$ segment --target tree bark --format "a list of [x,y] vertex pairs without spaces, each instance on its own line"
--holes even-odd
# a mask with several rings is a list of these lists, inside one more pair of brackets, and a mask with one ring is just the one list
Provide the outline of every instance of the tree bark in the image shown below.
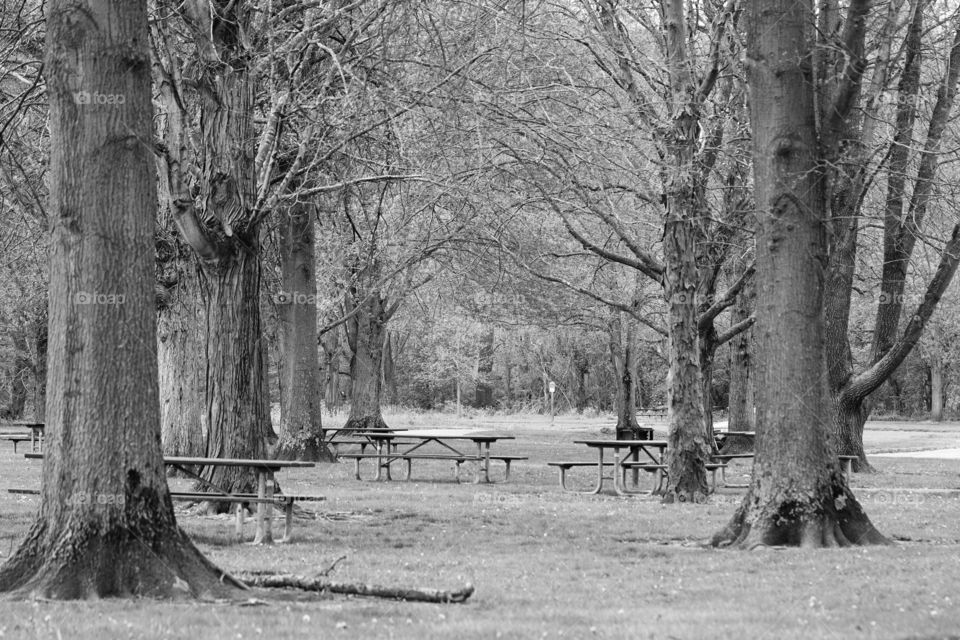
[[322,398],[318,355],[317,294],[314,251],[315,247],[313,211],[311,207],[295,204],[283,218],[281,233],[281,266],[283,291],[276,301],[280,311],[282,352],[281,373],[282,377],[281,428],[276,453],[278,459],[333,462],[334,458],[324,441],[322,426]]
[[932,356],[930,364],[931,414],[931,419],[937,422],[943,421],[943,410],[945,402],[944,391],[943,361],[939,353]]
[[10,396],[8,404],[0,416],[9,420],[21,418],[24,413],[29,393],[27,381],[33,368],[29,353],[29,346],[24,327],[18,327],[11,333],[12,345],[14,353],[12,369],[10,371]]
[[[205,457],[218,458],[263,459],[266,455],[266,442],[270,429],[270,414],[268,400],[264,395],[265,358],[260,321],[260,275],[257,251],[258,239],[256,235],[238,239],[236,253],[229,254],[214,262],[203,262],[201,283],[205,317],[206,373],[204,382],[206,422],[209,426],[204,449]],[[201,491],[207,489],[209,483],[231,492],[256,492],[255,478],[251,471],[236,467],[215,466],[204,468],[200,474],[203,479],[196,487]]]
[[759,351],[756,455],[750,488],[729,524],[712,539],[714,544],[751,548],[763,545],[797,545],[815,547],[888,542],[873,526],[849,489],[838,465],[829,415],[828,392],[823,345],[823,265],[827,256],[824,229],[825,193],[817,136],[812,67],[809,62],[815,41],[813,0],[751,0],[748,4],[747,75],[751,93],[755,184],[759,223],[757,242],[757,332]]
[[378,292],[372,292],[366,299],[359,301],[363,308],[348,323],[348,339],[353,353],[350,365],[350,372],[352,381],[351,398],[351,410],[344,428],[353,429],[386,428],[381,409],[381,373],[384,338],[389,317],[386,308],[386,302]]
[[640,427],[636,417],[636,389],[635,380],[637,363],[633,341],[632,320],[624,313],[620,313],[618,319],[610,325],[610,351],[617,382],[616,391],[616,406],[617,420],[615,428],[616,433],[638,434]]
[[[159,93],[165,112],[166,156],[160,167],[175,224],[199,259],[199,288],[203,306],[204,382],[204,418],[208,427],[204,451],[208,457],[257,458],[265,456],[267,434],[272,434],[260,313],[259,234],[260,212],[254,210],[257,192],[253,115],[255,86],[244,30],[250,28],[252,8],[248,3],[212,1],[180,4],[180,15],[188,24],[196,45],[195,55],[202,61],[189,68],[200,102],[199,131],[193,136],[186,135],[186,110],[182,97],[187,88],[179,58],[158,46]],[[209,482],[234,493],[254,490],[252,475],[237,468],[213,467],[202,470],[198,490],[203,490]],[[195,176],[198,194],[191,191],[186,175]],[[199,150],[187,143],[192,137],[199,141]],[[157,20],[156,29],[162,33],[167,24]],[[170,38],[164,33],[157,42],[165,44]]]
[[205,423],[203,371],[205,367],[203,359],[204,347],[201,339],[202,309],[198,303],[199,291],[193,257],[182,253],[180,241],[173,239],[173,246],[165,247],[163,253],[170,253],[160,260],[159,269],[170,272],[163,276],[169,283],[159,301],[157,334],[160,386],[161,431],[164,454],[170,456],[203,456],[204,443],[208,427]]
[[51,241],[49,379],[40,513],[25,540],[0,571],[0,590],[17,596],[62,599],[117,597],[210,598],[237,595],[242,586],[205,559],[176,524],[163,470],[160,436],[156,344],[154,233],[157,204],[153,150],[142,142],[153,137],[146,1],[52,0],[47,4],[47,86],[51,109]]
[[[728,408],[728,430],[733,431],[750,431],[754,430],[753,411],[749,388],[752,369],[752,359],[750,348],[752,331],[745,331],[731,341],[730,352],[730,384]],[[738,299],[733,314],[732,322],[738,322],[744,320],[752,314],[752,294],[745,291]]]

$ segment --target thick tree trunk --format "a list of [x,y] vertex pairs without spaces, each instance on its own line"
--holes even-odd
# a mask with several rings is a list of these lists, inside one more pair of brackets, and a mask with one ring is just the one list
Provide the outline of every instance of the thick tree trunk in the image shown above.
[[202,310],[198,302],[199,294],[195,268],[189,257],[178,254],[166,262],[164,266],[176,268],[171,287],[165,291],[159,306],[157,335],[160,385],[161,430],[164,455],[170,456],[203,456],[204,442],[208,427],[205,423],[204,401],[203,360],[204,348],[201,340]]
[[759,351],[756,455],[750,488],[728,526],[714,537],[713,544],[749,547],[787,544],[814,547],[888,542],[874,528],[846,484],[836,456],[829,407],[823,343],[823,265],[826,255],[824,228],[825,193],[819,163],[812,71],[808,63],[814,43],[814,9],[812,0],[751,0],[749,6],[747,67],[751,98],[756,199],[760,222],[757,239],[757,332]]
[[153,251],[156,210],[155,172],[152,148],[142,143],[153,135],[146,1],[52,0],[47,4],[47,84],[51,105],[51,241],[49,378],[40,516],[17,551],[0,570],[0,590],[20,596],[61,599],[117,597],[206,598],[236,595],[242,586],[206,560],[177,526],[164,475],[160,442]]
[[312,461],[333,461],[334,457],[325,444],[321,422],[322,400],[318,357],[317,292],[314,263],[314,224],[312,208],[303,206],[293,206],[281,223],[281,267],[283,292],[277,301],[281,317],[282,359],[281,372],[282,380],[281,425],[276,457],[280,459]]
[[[206,376],[204,381],[206,422],[209,426],[204,449],[205,457],[221,458],[260,459],[266,457],[266,439],[271,430],[268,398],[264,397],[265,356],[260,321],[260,277],[256,236],[249,236],[236,242],[237,251],[214,262],[202,262],[202,286],[205,311]],[[238,467],[217,466],[204,468],[200,474],[204,481],[231,492],[256,492],[256,484],[252,472]],[[201,491],[208,487],[202,481],[196,488]]]
[[348,324],[348,336],[353,353],[350,368],[352,382],[351,399],[351,411],[344,427],[351,429],[387,428],[381,410],[381,378],[382,354],[388,317],[385,308],[385,302],[377,292],[373,292],[363,304],[363,308]]
[[[212,14],[208,2],[178,4],[180,15],[189,25],[196,46],[194,54],[201,62],[190,67],[199,101],[199,130],[191,137],[186,130],[188,116],[181,96],[186,92],[180,58],[158,45],[158,86],[165,113],[166,154],[161,168],[173,218],[182,236],[199,258],[199,287],[203,307],[204,381],[204,419],[209,426],[204,450],[208,457],[259,458],[266,454],[266,438],[271,432],[264,346],[260,317],[259,228],[261,212],[253,210],[257,200],[256,149],[253,122],[255,85],[245,32],[251,25],[252,6],[248,3],[217,3]],[[252,476],[237,468],[213,467],[201,471],[203,479],[229,491],[240,492],[254,489]],[[188,174],[193,176],[198,193],[191,192]],[[171,39],[164,34],[157,43],[162,46]],[[156,28],[162,32],[167,24],[158,20]],[[197,149],[190,140],[199,141]]]

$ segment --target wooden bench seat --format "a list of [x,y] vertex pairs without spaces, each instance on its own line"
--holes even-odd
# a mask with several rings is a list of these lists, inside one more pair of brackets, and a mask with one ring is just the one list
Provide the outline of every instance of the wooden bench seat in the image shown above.
[[[563,490],[576,492],[576,490],[566,487],[566,472],[572,468],[579,467],[597,467],[598,461],[549,461],[546,465],[557,467],[559,472],[559,484]],[[614,463],[611,461],[605,461],[603,464],[604,467],[612,467]]]
[[[664,464],[656,464],[651,462],[635,461],[627,461],[620,464],[626,469],[637,469],[649,472],[659,472],[661,476],[658,479],[658,488],[654,491],[659,491],[662,487],[662,482],[667,476],[668,465]],[[719,468],[722,471],[725,467],[726,463],[722,462],[710,462],[705,465],[707,471],[711,472],[711,486],[714,491],[717,487],[716,476],[716,472]]]
[[[412,460],[448,460],[454,462],[455,481],[460,482],[461,465],[465,462],[475,462],[479,463],[485,460],[486,456],[446,453],[415,453],[407,454],[392,452],[389,453],[355,453],[343,454],[338,457],[355,460],[355,476],[358,480],[362,479],[360,475],[360,461],[364,459],[381,459],[381,467],[386,469],[387,479],[392,479],[390,475],[390,466],[393,462],[402,461],[406,463],[404,480],[411,480]],[[490,455],[489,459],[503,462],[505,466],[505,481],[509,480],[511,464],[516,461],[529,459],[525,456],[507,455]]]
[[3,434],[5,435],[0,435],[0,439],[6,440],[12,442],[14,447],[14,452],[16,455],[17,451],[18,444],[22,442],[31,440],[31,436],[28,434]]
[[[225,495],[213,493],[195,492],[180,492],[170,491],[171,500],[191,502],[228,502],[237,504],[236,513],[236,530],[239,538],[242,534],[242,527],[245,519],[243,504],[252,504],[269,503],[283,508],[285,521],[284,534],[280,542],[289,542],[291,538],[293,519],[293,505],[298,502],[318,502],[327,500],[325,496],[296,495],[273,494],[272,498],[261,498],[255,494],[239,494]],[[40,495],[39,489],[19,488],[10,488],[7,493],[26,495]]]

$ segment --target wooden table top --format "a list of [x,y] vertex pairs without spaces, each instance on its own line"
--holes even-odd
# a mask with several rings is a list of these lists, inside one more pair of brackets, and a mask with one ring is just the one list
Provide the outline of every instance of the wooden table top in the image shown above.
[[659,448],[666,448],[669,443],[665,440],[577,440],[573,442],[576,444],[583,444],[590,447],[616,448],[637,447],[647,446]]
[[[297,461],[273,460],[243,459],[217,458],[181,457],[163,457],[164,464],[169,465],[212,466],[246,466],[272,469],[276,470],[284,468],[304,468],[315,467],[315,463],[311,462]],[[44,453],[24,453],[26,459],[43,459]]]

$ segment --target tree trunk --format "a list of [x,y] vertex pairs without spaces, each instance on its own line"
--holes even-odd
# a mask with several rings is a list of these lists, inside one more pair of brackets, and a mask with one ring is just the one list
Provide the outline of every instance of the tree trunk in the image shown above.
[[[237,241],[238,251],[215,262],[203,262],[202,281],[205,315],[206,374],[204,383],[206,422],[209,426],[204,449],[205,457],[220,458],[261,459],[266,456],[266,442],[270,429],[270,414],[268,398],[264,397],[265,362],[259,309],[260,277],[256,235]],[[236,467],[215,466],[203,468],[197,490],[205,490],[209,483],[231,492],[256,492],[255,478],[252,471]]]
[[[751,356],[750,349],[752,330],[748,330],[735,337],[731,342],[730,375],[730,383],[728,409],[728,430],[733,431],[750,431],[754,429],[752,405],[750,401]],[[746,291],[739,297],[735,306],[731,322],[736,323],[746,319],[751,315],[752,304],[751,297]]]
[[34,420],[38,422],[44,422],[45,418],[48,347],[48,301],[45,297],[40,304],[34,319],[35,349],[33,373],[34,386],[33,391],[33,412]]
[[630,434],[631,439],[639,434],[640,426],[636,417],[636,386],[634,381],[636,373],[636,362],[631,321],[625,314],[621,313],[619,319],[612,323],[610,331],[610,352],[616,378],[616,411],[617,419],[615,430],[616,434]]
[[382,383],[384,398],[387,404],[395,403],[397,400],[397,387],[395,357],[396,357],[395,350],[396,337],[390,332],[386,330],[382,364]]
[[495,332],[491,327],[481,337],[481,345],[478,354],[477,378],[474,405],[479,408],[485,408],[493,405],[493,388],[490,383],[493,369],[493,358],[495,347]]
[[[213,25],[209,2],[179,4],[180,16],[190,25],[200,63],[190,67],[199,101],[199,130],[188,136],[183,92],[187,91],[179,57],[162,47],[172,38],[167,33],[157,39],[158,88],[164,111],[166,153],[161,168],[173,218],[182,237],[199,256],[199,288],[203,305],[204,381],[204,418],[209,426],[204,449],[207,457],[260,458],[266,454],[266,436],[272,434],[267,390],[264,345],[260,316],[259,229],[261,212],[253,210],[257,200],[256,149],[253,122],[255,79],[251,75],[251,60],[244,31],[250,27],[253,8],[249,3],[216,3]],[[252,474],[238,468],[212,467],[200,471],[204,480],[234,493],[254,489]],[[162,31],[167,25],[159,19],[155,27]],[[196,194],[189,187],[191,179],[196,183]]]
[[202,310],[198,302],[199,293],[195,267],[190,256],[181,255],[178,241],[174,241],[176,254],[162,261],[161,269],[172,269],[176,272],[170,274],[171,286],[165,290],[159,305],[157,334],[160,386],[161,431],[164,454],[168,456],[202,456],[204,452],[204,440],[209,427],[205,421],[203,388],[204,348],[201,340]]
[[275,454],[278,459],[312,461],[335,461],[325,443],[322,427],[322,398],[318,357],[317,296],[314,249],[315,245],[313,208],[295,204],[284,217],[281,223],[281,266],[283,291],[277,299],[281,320],[281,340],[283,356],[281,360],[281,383],[282,391],[280,436]]
[[324,393],[325,401],[328,411],[332,414],[341,405],[340,390],[340,363],[341,358],[340,349],[340,328],[338,327],[323,334],[320,338],[322,351],[324,378]]
[[824,229],[825,192],[820,168],[812,73],[809,61],[814,40],[814,9],[812,0],[752,0],[748,5],[747,74],[750,90],[755,185],[759,224],[757,239],[757,334],[759,350],[756,456],[751,484],[741,505],[726,528],[713,538],[714,544],[746,547],[787,544],[815,547],[888,542],[873,526],[848,487],[836,456],[827,399],[828,390],[823,345],[823,266],[826,256]]
[[12,332],[12,343],[14,354],[10,385],[10,398],[7,406],[2,413],[2,418],[10,420],[22,418],[26,406],[29,393],[27,381],[33,368],[30,356],[29,346],[24,331],[25,327],[19,327]]
[[348,337],[353,354],[350,365],[350,372],[352,381],[351,400],[351,410],[344,428],[353,429],[387,428],[381,410],[381,374],[383,345],[388,319],[384,300],[378,292],[372,292],[363,304],[363,309],[353,317],[349,323]]
[[931,419],[938,422],[943,421],[943,410],[945,402],[944,391],[943,361],[939,354],[932,355],[930,366],[930,379]]
[[146,1],[52,0],[48,3],[46,78],[50,102],[51,176],[50,361],[40,514],[21,546],[0,570],[0,590],[26,597],[65,599],[117,597],[206,598],[236,596],[242,586],[208,562],[176,524],[163,470],[160,436],[156,344],[154,230],[156,219],[156,176],[152,147],[141,142],[153,138]]

